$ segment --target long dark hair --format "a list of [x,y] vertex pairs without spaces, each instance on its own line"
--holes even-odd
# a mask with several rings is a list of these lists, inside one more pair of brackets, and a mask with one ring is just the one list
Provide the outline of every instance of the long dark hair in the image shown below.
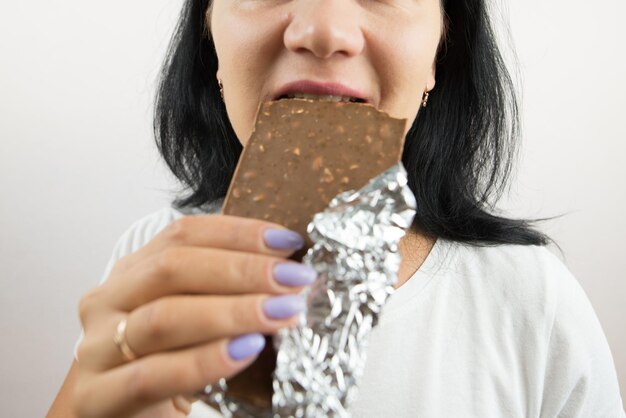
[[[545,245],[548,237],[530,227],[530,221],[507,218],[497,215],[493,205],[504,190],[511,170],[519,137],[519,108],[514,86],[497,45],[485,0],[443,0],[446,32],[437,54],[436,74],[437,82],[426,108],[421,109],[407,135],[403,159],[418,206],[413,228],[429,235],[457,241],[478,244],[507,243]],[[200,207],[225,196],[242,148],[228,118],[215,78],[217,58],[213,42],[206,27],[205,16],[210,0],[187,0],[184,5],[163,66],[155,104],[154,130],[158,148],[170,169],[186,188],[185,193],[173,202],[176,207]]]

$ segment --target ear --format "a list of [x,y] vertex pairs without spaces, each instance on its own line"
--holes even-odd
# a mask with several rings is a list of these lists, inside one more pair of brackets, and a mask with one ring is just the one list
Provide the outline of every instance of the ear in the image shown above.
[[211,21],[213,5],[213,1],[211,1],[206,10],[205,15],[205,24],[207,28],[208,31],[210,32],[211,25]]
[[433,89],[434,89],[436,82],[436,64],[434,61],[431,67],[431,70],[427,78],[427,83],[425,87],[427,87],[429,91]]
[[434,56],[429,75],[427,79],[427,86],[429,91],[435,88],[436,82],[436,70],[437,62],[441,48],[445,48],[447,42],[448,32],[448,18],[443,7],[443,2],[441,2],[441,23],[440,34],[437,47]]
[[213,2],[211,1],[205,13],[204,18],[204,22],[206,33],[206,37],[207,35],[210,40],[212,36],[212,27],[211,22],[212,16]]
[[[212,27],[211,23],[213,6],[213,1],[210,1],[206,11],[205,13],[204,20],[206,32],[208,39],[212,39]],[[216,72],[216,81],[221,79],[220,71],[219,66],[219,59],[218,61],[218,68]]]

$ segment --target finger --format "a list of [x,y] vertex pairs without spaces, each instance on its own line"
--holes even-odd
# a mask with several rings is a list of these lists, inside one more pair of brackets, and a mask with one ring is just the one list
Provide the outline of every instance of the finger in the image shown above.
[[176,294],[215,294],[219,295],[257,293],[280,294],[293,293],[299,291],[301,287],[312,283],[316,277],[316,272],[310,267],[276,257],[224,250],[189,247],[177,247],[167,249],[143,261],[124,275],[124,280],[112,281],[103,285],[103,290],[108,297],[108,303],[117,309],[124,311],[129,311],[139,306],[164,296]]
[[182,217],[166,227],[147,244],[136,252],[120,259],[113,271],[124,271],[130,268],[145,258],[173,246],[193,246],[214,248],[270,255],[286,258],[304,245],[303,239],[300,235],[277,224],[259,220],[232,216],[216,215],[198,215]]
[[266,295],[222,296],[181,296],[164,298],[143,306],[131,313],[128,318],[127,335],[128,344],[140,357],[156,352],[183,348],[222,338],[231,338],[239,335],[257,332],[267,335],[275,334],[279,329],[296,325],[298,319],[297,315],[306,308],[304,297],[297,295],[291,295],[272,297]]
[[127,361],[113,338],[120,320],[126,318],[125,342],[136,356],[141,357],[161,351],[168,351],[206,343],[215,340],[256,332],[268,335],[276,333],[278,329],[295,325],[298,320],[296,315],[305,309],[305,301],[302,296],[292,295],[273,297],[266,295],[247,295],[243,296],[176,296],[163,298],[140,307],[124,317],[123,314],[112,315],[106,324],[99,324],[107,332],[100,332],[95,335],[87,334],[78,349],[78,355],[85,360],[83,365],[93,370],[103,371],[120,365]]
[[172,403],[174,408],[185,416],[189,415],[191,413],[192,405],[192,401],[186,397],[181,395],[179,395],[172,398]]
[[87,383],[76,388],[77,409],[80,415],[88,415],[93,417],[130,416],[165,399],[188,393],[195,393],[207,385],[216,383],[220,378],[228,378],[249,365],[263,348],[265,343],[264,337],[259,334],[250,334],[229,341],[222,340],[201,346],[173,352],[161,353],[145,357],[113,369],[105,373],[93,375]]

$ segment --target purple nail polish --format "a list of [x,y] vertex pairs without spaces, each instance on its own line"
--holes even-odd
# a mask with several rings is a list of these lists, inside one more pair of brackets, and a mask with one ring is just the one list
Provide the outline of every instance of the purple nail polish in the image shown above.
[[308,285],[314,282],[317,276],[317,272],[311,267],[297,263],[282,263],[276,265],[273,271],[273,276],[278,283],[287,286],[299,286]]
[[286,295],[282,296],[278,296],[267,299],[264,303],[263,309],[266,316],[272,319],[284,319],[289,318],[303,311],[306,307],[306,305],[303,297],[298,295]]
[[228,352],[230,357],[235,360],[242,360],[256,354],[260,353],[263,349],[265,345],[265,338],[260,333],[252,333],[254,334],[249,334],[238,337],[230,341],[228,345]]
[[304,245],[304,240],[297,232],[285,229],[267,229],[264,233],[264,239],[267,246],[276,249],[287,249],[296,250],[301,249]]

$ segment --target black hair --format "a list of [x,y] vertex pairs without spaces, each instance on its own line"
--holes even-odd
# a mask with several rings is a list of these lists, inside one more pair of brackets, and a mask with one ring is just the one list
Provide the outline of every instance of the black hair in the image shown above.
[[[434,237],[475,244],[497,244],[501,243],[543,245],[549,241],[547,237],[531,227],[532,221],[507,218],[496,214],[495,203],[505,189],[516,154],[516,147],[520,136],[519,107],[515,88],[497,44],[486,0],[443,0],[445,31],[436,56],[436,88],[431,92],[427,107],[421,109],[407,134],[402,161],[409,175],[409,185],[417,199],[417,211],[413,229]],[[225,196],[242,148],[228,118],[215,76],[217,69],[217,58],[213,42],[206,27],[205,16],[211,0],[187,0],[184,4],[164,62],[155,103],[154,132],[159,151],[173,173],[186,188],[186,195],[177,198],[173,203],[179,208],[200,207]]]

